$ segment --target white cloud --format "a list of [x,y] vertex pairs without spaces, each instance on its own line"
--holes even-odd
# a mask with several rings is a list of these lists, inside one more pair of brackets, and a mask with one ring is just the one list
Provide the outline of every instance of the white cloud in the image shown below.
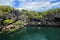
[[40,10],[45,9],[43,10],[48,9],[49,9],[60,4],[60,2],[52,3],[49,2],[56,1],[58,0],[33,0],[35,1],[31,0],[15,0],[16,1],[13,0],[3,0],[5,1],[1,0],[0,1],[0,5],[9,5],[14,7],[16,6],[13,6],[14,2],[17,1],[21,2],[19,4],[19,6],[16,5],[18,9],[20,9],[21,11],[21,9],[34,10],[38,10],[42,9]]
[[20,0],[18,1],[24,2],[27,0]]
[[56,2],[56,3],[51,4],[53,5],[59,5],[60,3],[60,2]]
[[[49,2],[53,1],[57,1],[55,0],[41,0],[39,1],[37,0],[33,2],[24,2],[22,3],[22,7],[18,8],[21,10],[22,9],[32,10],[36,10],[45,9],[43,10],[47,9],[51,9],[51,8],[56,6],[60,4],[60,2],[52,3]],[[27,0],[25,0],[25,1],[26,1]]]
[[13,0],[0,0],[0,5],[8,5],[12,6]]
[[23,9],[34,10],[39,9],[44,7],[49,6],[50,3],[48,2],[29,2],[31,3],[27,3],[23,4],[21,8],[19,8],[20,10]]

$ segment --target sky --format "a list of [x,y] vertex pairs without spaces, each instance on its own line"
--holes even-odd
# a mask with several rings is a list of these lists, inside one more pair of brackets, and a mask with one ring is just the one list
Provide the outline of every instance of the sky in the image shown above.
[[11,6],[20,10],[22,9],[31,10],[39,11],[43,11],[55,8],[60,8],[60,0],[0,0],[0,5],[6,5]]

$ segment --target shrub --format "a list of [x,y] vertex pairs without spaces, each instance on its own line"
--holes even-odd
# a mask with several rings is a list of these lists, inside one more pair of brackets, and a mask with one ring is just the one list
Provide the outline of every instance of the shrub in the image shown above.
[[12,23],[14,20],[8,19],[6,20],[4,20],[3,23],[6,24]]

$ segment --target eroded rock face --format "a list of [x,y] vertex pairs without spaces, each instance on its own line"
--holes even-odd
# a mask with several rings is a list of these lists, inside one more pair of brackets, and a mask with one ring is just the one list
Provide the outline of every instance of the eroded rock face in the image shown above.
[[[15,23],[16,21],[20,20],[24,22],[24,24],[21,25],[22,27],[24,27],[24,25],[60,25],[60,13],[55,14],[53,13],[53,14],[49,14],[45,16],[44,18],[40,18],[40,19],[39,18],[38,19],[35,18],[34,20],[33,18],[30,19],[28,15],[25,15],[18,11],[15,10],[12,10],[10,13],[7,14],[4,14],[4,15],[0,16],[0,29],[2,29],[7,26],[8,27],[8,30],[9,28],[16,28],[14,26],[11,26],[11,24]],[[10,19],[14,21],[12,23],[4,24],[3,21],[7,19]],[[18,29],[20,25],[18,25]],[[8,25],[8,26],[7,25]]]
[[46,16],[46,19],[45,20],[47,25],[60,25],[60,13],[56,13],[58,14],[54,14],[53,16]]
[[[27,24],[31,25],[47,25],[56,26],[60,26],[60,13],[56,13],[58,14],[48,15],[44,18],[42,19],[31,19],[29,23]],[[39,24],[39,23],[40,23],[41,24]]]
[[[10,13],[2,15],[1,17],[0,15],[0,29],[2,29],[7,25],[11,25],[9,24],[4,24],[3,21],[6,20],[10,19],[14,21],[13,23],[17,21],[19,18],[21,14],[19,11],[14,10],[10,12]],[[11,24],[12,24],[12,23],[11,22]],[[3,27],[2,28],[2,26],[3,26]]]
[[54,20],[54,22],[60,22],[60,18],[59,17],[55,17]]

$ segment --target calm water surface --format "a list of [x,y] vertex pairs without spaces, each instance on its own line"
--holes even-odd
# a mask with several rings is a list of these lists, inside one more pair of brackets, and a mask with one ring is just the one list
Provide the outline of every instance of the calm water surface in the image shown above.
[[8,34],[8,33],[2,36],[0,36],[0,40],[60,40],[60,28],[56,28],[48,27],[28,27],[24,29],[20,29],[14,32]]

